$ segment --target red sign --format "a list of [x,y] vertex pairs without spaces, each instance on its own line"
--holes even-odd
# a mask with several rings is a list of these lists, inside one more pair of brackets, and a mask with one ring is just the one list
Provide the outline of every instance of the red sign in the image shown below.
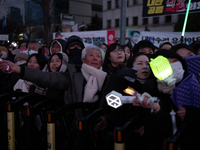
[[112,44],[113,43],[115,43],[115,30],[108,30],[107,33],[107,44],[108,46]]

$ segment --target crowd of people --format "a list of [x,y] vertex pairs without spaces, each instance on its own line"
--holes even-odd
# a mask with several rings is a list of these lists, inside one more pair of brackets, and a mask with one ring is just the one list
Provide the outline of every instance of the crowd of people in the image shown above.
[[[185,59],[192,56],[196,56],[200,54],[200,42],[197,41],[189,45],[182,43],[173,46],[169,41],[163,41],[158,48],[151,42],[147,40],[143,40],[135,43],[133,48],[131,43],[121,45],[118,43],[114,43],[109,46],[105,43],[85,47],[81,39],[77,36],[71,36],[67,41],[60,39],[55,39],[47,46],[41,46],[36,42],[21,42],[18,49],[8,48],[4,46],[0,46],[0,53],[3,60],[0,63],[0,86],[1,94],[12,91],[20,91],[28,93],[34,93],[48,97],[53,97],[58,99],[57,103],[58,109],[65,105],[77,102],[87,102],[95,104],[93,110],[100,108],[106,109],[105,115],[101,116],[101,121],[94,126],[94,132],[103,132],[100,147],[103,149],[113,149],[113,142],[112,138],[106,139],[107,132],[112,132],[115,127],[121,127],[132,118],[137,116],[141,119],[137,123],[137,128],[133,128],[126,136],[126,149],[132,149],[159,150],[163,149],[163,145],[164,139],[171,137],[175,134],[174,123],[177,129],[183,124],[187,124],[187,128],[181,133],[180,142],[180,150],[195,149],[200,139],[200,108],[188,104],[178,108],[171,96],[186,78],[189,76],[187,63]],[[141,101],[137,95],[130,104],[126,104],[116,109],[108,106],[105,96],[113,90],[120,93],[124,96],[131,96],[124,91],[128,87],[133,88],[138,94],[148,93],[151,97],[143,96]],[[174,73],[170,75],[174,82],[169,83],[168,80],[160,80],[155,77],[149,64],[155,58],[160,55],[168,59]],[[156,96],[160,100],[150,105],[148,100]],[[77,112],[77,117],[81,117],[92,112]],[[171,113],[175,111],[175,122],[173,122]]]

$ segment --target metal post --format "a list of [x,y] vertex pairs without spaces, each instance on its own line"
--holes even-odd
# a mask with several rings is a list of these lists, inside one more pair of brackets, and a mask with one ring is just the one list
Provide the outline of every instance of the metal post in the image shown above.
[[120,43],[121,45],[125,44],[126,29],[126,10],[127,0],[121,0],[121,17],[120,21],[121,19],[120,33]]

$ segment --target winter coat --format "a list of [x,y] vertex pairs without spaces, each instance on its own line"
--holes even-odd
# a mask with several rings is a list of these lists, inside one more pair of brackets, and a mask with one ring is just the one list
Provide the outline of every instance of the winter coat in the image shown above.
[[[83,97],[84,89],[86,82],[81,72],[81,66],[74,65],[72,64],[68,64],[67,67],[67,71],[65,72],[41,72],[41,71],[26,67],[20,69],[24,70],[22,72],[23,76],[22,74],[23,79],[28,80],[35,83],[36,84],[41,87],[45,87],[58,89],[61,90],[65,90],[64,98],[65,104],[68,104],[77,102],[81,102],[83,101]],[[94,108],[96,108],[102,106],[103,106],[104,101],[100,101],[101,98],[99,98],[99,100],[95,105],[97,104],[98,106]],[[100,93],[104,91],[107,81],[106,79],[105,83],[102,88],[102,91],[99,93],[98,93],[100,96],[104,94],[100,94]],[[80,114],[81,117],[84,114]]]

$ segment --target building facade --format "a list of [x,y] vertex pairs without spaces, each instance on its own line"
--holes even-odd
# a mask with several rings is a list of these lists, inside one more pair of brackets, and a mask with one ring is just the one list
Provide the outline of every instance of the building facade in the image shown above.
[[[126,10],[126,37],[128,37],[128,31],[130,30],[143,31],[166,31],[173,32],[174,28],[174,26],[178,21],[179,15],[177,14],[163,16],[145,17],[147,18],[142,17],[143,7],[143,1],[141,0],[126,0],[127,5]],[[104,30],[113,29],[115,30],[115,34],[116,38],[120,38],[120,28],[121,0],[103,0],[103,28]]]

